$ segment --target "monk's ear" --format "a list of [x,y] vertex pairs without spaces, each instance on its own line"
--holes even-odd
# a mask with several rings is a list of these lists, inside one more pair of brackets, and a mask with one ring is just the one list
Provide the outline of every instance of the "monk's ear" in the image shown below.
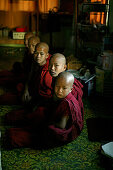
[[68,69],[67,68],[67,65],[64,65],[64,70]]
[[46,58],[46,60],[49,56],[49,53],[47,53]]
[[70,92],[74,89],[73,88],[72,86]]
[[71,87],[71,92],[73,89],[73,87]]

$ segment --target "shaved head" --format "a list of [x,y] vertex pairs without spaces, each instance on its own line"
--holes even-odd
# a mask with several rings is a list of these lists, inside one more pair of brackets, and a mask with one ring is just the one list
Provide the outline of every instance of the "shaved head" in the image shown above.
[[38,43],[35,47],[34,58],[34,59],[38,64],[39,65],[41,66],[45,64],[47,62],[46,58],[47,59],[49,55],[49,51],[48,53],[49,49],[49,47],[47,43],[43,42]]
[[33,36],[29,38],[28,43],[30,44],[32,44],[37,45],[35,44],[40,43],[40,38],[37,36]]
[[36,44],[40,43],[40,38],[38,36],[34,36],[30,38],[29,37],[28,44],[29,51],[32,55],[33,53],[34,55],[35,49]]
[[65,71],[60,73],[59,74],[57,78],[58,80],[59,78],[63,79],[68,83],[70,83],[70,85],[73,85],[74,81],[74,78],[73,74],[72,74],[68,72]]
[[33,32],[27,32],[24,37],[24,43],[27,48],[28,48],[28,42],[29,38],[33,37],[34,36]]
[[45,49],[47,53],[49,52],[49,48],[48,44],[44,42],[40,42],[40,43],[36,45],[35,50],[38,48],[39,49],[40,48],[41,49]]
[[50,60],[52,59],[56,59],[56,58],[61,60],[62,62],[62,64],[66,65],[66,59],[64,55],[60,53],[56,53],[54,54],[53,54]]
[[33,32],[27,32],[24,37],[25,37],[25,40],[27,38],[28,39],[33,36],[34,36]]
[[65,71],[67,66],[66,65],[66,59],[64,55],[60,53],[57,53],[53,54],[53,55],[50,60],[49,65],[49,71],[51,76],[54,77],[58,76],[58,74],[64,71]]
[[71,94],[72,88],[73,90],[74,76],[70,73],[65,71],[60,73],[59,74],[56,78],[54,91],[55,93],[55,95],[56,97],[61,99],[66,97],[70,92]]

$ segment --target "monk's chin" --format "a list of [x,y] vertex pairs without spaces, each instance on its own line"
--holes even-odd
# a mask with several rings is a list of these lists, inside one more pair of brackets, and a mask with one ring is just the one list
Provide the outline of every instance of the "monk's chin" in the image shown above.
[[62,95],[58,95],[57,93],[56,97],[57,95],[57,98],[61,99],[64,98]]
[[57,76],[56,73],[50,72],[50,73],[52,77],[56,77]]

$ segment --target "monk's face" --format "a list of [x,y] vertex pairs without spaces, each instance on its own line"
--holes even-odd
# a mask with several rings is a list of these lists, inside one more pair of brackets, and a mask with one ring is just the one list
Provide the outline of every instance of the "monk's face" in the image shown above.
[[46,58],[47,60],[49,53],[48,55],[48,50],[44,47],[41,46],[40,48],[40,46],[36,48],[34,55],[34,60],[41,66],[45,64],[46,62]]
[[51,76],[54,77],[58,76],[58,74],[66,70],[66,65],[64,64],[64,60],[62,58],[54,57],[50,60],[49,67],[49,71]]
[[36,47],[37,42],[32,39],[32,41],[31,39],[28,43],[29,52],[32,54],[34,54],[35,50],[35,45]]
[[55,93],[56,97],[62,99],[66,97],[72,90],[72,83],[61,77],[60,77],[56,80],[55,87]]

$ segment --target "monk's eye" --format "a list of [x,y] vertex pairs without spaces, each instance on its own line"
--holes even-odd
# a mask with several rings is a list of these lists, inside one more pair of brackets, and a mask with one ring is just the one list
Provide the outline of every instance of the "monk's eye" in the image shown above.
[[35,48],[35,45],[32,44],[31,46],[34,48]]
[[59,65],[57,64],[54,66],[59,67]]
[[44,55],[44,53],[39,53],[42,55]]
[[68,88],[63,88],[65,90]]
[[39,53],[37,52],[33,53],[36,55],[39,55]]

